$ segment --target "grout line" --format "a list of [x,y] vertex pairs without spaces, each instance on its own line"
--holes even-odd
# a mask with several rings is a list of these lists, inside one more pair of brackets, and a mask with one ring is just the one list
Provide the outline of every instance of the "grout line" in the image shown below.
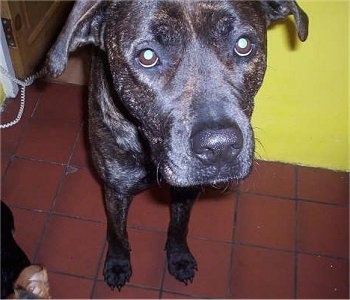
[[[243,191],[239,192],[242,194],[249,195],[253,195],[272,198],[275,200],[288,201],[294,201],[296,200],[296,196],[289,197],[276,195],[265,194],[257,192],[241,192]],[[332,202],[328,202],[316,200],[312,200],[303,198],[298,198],[299,203],[300,202],[311,203],[326,205],[341,207],[349,207],[350,203],[342,204]]]
[[229,261],[230,267],[229,265],[228,278],[226,294],[226,298],[230,298],[232,292],[233,272],[233,260],[234,248],[236,237],[236,233],[238,222],[238,214],[239,204],[240,192],[238,188],[235,192],[235,198],[234,196],[235,201],[234,205],[233,222],[232,239],[230,255]]
[[40,163],[53,165],[58,166],[66,167],[67,165],[68,164],[62,163],[61,163],[53,161],[45,160],[29,157],[23,156],[19,156],[15,154],[14,153],[14,158],[17,159],[22,160],[35,162]]
[[[9,169],[12,164],[14,159],[15,159],[15,154],[11,153],[13,154],[3,155],[1,156],[8,156],[9,159],[6,167],[2,175],[1,174],[1,179],[2,183],[4,179],[5,179]],[[0,136],[1,138],[1,134]]]
[[104,260],[103,260],[106,247],[107,247],[107,241],[106,239],[101,250],[101,252],[98,259],[96,270],[96,272],[93,278],[93,284],[90,293],[90,299],[93,299],[93,297],[95,293],[96,285],[99,280],[98,275],[99,275],[99,271],[102,265],[103,262],[104,264]]
[[[159,294],[158,298],[161,299],[162,299],[163,294],[164,290],[164,286],[165,278],[167,270],[167,259],[166,254],[165,254],[163,256],[163,270],[162,272],[160,286],[159,290]],[[165,249],[164,252],[164,253],[166,253]]]
[[84,275],[73,273],[62,271],[50,269],[48,269],[49,275],[51,274],[49,273],[56,274],[66,276],[74,277],[75,278],[89,280],[89,281],[93,280],[93,278],[92,276]]

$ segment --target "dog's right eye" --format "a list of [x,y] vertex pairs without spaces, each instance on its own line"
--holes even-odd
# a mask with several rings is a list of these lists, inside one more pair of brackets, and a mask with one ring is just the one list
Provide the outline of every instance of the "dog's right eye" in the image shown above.
[[143,50],[138,54],[137,59],[140,65],[145,68],[149,68],[153,67],[158,63],[159,59],[155,52],[153,50],[149,49],[144,49],[146,50]]
[[234,51],[240,56],[247,56],[252,52],[254,45],[249,38],[242,37],[240,38],[239,38],[235,45]]

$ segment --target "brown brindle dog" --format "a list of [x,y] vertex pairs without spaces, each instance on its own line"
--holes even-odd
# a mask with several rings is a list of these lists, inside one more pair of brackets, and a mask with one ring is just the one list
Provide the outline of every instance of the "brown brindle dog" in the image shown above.
[[245,178],[251,170],[254,153],[254,137],[250,122],[255,95],[261,86],[266,68],[267,28],[273,22],[284,19],[289,15],[294,15],[298,36],[303,42],[308,36],[308,17],[294,1],[146,1],[77,1],[58,40],[49,53],[46,63],[47,72],[54,77],[64,72],[69,53],[86,44],[92,44],[97,47],[93,56],[89,92],[89,136],[94,164],[104,184],[108,228],[107,233],[109,246],[104,269],[105,280],[110,287],[119,289],[129,280],[132,273],[130,261],[130,250],[126,229],[128,209],[134,195],[160,178],[172,186],[171,216],[166,247],[169,272],[177,279],[186,283],[193,280],[197,264],[188,247],[186,240],[191,207],[202,186],[233,182]]

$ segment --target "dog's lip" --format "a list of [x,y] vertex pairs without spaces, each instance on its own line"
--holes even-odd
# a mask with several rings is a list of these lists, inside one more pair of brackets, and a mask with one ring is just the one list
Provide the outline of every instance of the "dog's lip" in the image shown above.
[[170,184],[176,186],[185,186],[208,185],[212,186],[219,185],[224,185],[228,183],[236,183],[241,180],[248,176],[249,172],[240,169],[240,164],[238,162],[233,166],[233,169],[238,169],[242,172],[233,172],[233,174],[227,172],[223,172],[223,170],[219,169],[209,175],[205,176],[195,176],[194,180],[189,180],[190,176],[178,176],[176,170],[173,169],[179,168],[171,162],[167,162],[169,163],[165,163],[159,168],[163,178]]

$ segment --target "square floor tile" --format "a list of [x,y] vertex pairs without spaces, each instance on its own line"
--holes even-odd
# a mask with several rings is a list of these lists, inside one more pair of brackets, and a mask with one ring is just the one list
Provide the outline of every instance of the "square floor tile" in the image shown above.
[[349,298],[349,262],[346,260],[342,260],[317,256],[298,254],[298,291],[297,298],[318,299],[332,299],[336,298],[347,299]]
[[348,208],[331,205],[308,203],[299,203],[298,212],[298,236],[299,234],[298,244],[299,250],[304,252],[336,256],[348,258],[349,252],[349,212]]
[[176,280],[167,270],[166,273],[163,287],[165,292],[174,292],[193,296],[197,297],[222,298],[226,297],[229,272],[230,268],[230,263],[231,245],[227,243],[202,240],[193,239],[189,239],[189,247],[198,264],[198,272],[196,272],[193,282],[188,284],[187,286],[183,283]]
[[189,236],[193,236],[217,240],[228,241],[232,241],[235,199],[236,196],[234,192],[224,192],[208,190],[194,203],[189,224]]
[[139,287],[131,286],[127,285],[122,288],[121,293],[116,289],[112,290],[108,287],[106,283],[99,281],[96,284],[95,291],[92,298],[99,299],[159,299],[159,291],[157,290],[150,289]]
[[5,202],[19,206],[28,208],[32,208],[46,210],[50,209],[60,180],[64,172],[64,168],[62,166],[23,159],[14,159],[10,166],[2,183],[2,198]]
[[49,271],[61,272],[83,276],[92,278],[97,272],[99,258],[105,242],[106,226],[103,224],[90,221],[79,220],[66,217],[56,216],[52,216],[40,248],[37,261],[41,263],[47,267]]
[[63,122],[59,120],[50,119],[50,120],[33,119],[31,121],[26,129],[24,136],[19,146],[16,154],[22,157],[26,157],[66,164],[73,149],[73,144],[77,136],[78,131],[80,127],[80,124],[75,122]]
[[280,163],[276,163],[261,161],[255,162],[253,170],[251,175],[241,183],[240,190],[244,192],[256,193],[274,196],[278,196],[282,197],[293,198],[295,197],[295,167],[292,165]]
[[320,202],[325,202],[338,204],[345,205],[349,205],[349,173],[341,172],[337,172],[328,170],[313,168],[298,167],[298,198],[317,201]]
[[241,194],[239,200],[235,240],[240,243],[276,248],[281,249],[294,250],[295,240],[295,202],[291,200],[285,200],[262,196],[249,194]]
[[91,292],[94,284],[93,280],[72,276],[65,274],[61,274],[48,271],[48,276],[50,288],[50,294],[52,299],[89,299],[91,296]]
[[62,84],[52,84],[47,85],[41,97],[37,108],[34,115],[34,118],[47,120],[52,119],[63,121],[75,121],[80,123],[82,121],[83,117],[84,110],[83,103],[87,101],[87,92],[85,86]]
[[281,299],[286,298],[294,298],[294,254],[288,252],[268,250],[259,248],[235,246],[233,250],[233,263],[232,270],[233,274],[232,278],[230,298],[257,298],[264,299],[277,298]]
[[[15,227],[14,238],[18,244],[27,255],[30,261],[33,262],[44,228],[47,217],[47,213],[16,208],[11,208],[14,218]],[[30,224],[30,226],[27,225]]]
[[54,211],[60,213],[71,216],[90,219],[99,221],[106,222],[103,200],[103,193],[101,184],[96,179],[94,175],[87,169],[70,168],[71,172],[66,175],[56,200]]

